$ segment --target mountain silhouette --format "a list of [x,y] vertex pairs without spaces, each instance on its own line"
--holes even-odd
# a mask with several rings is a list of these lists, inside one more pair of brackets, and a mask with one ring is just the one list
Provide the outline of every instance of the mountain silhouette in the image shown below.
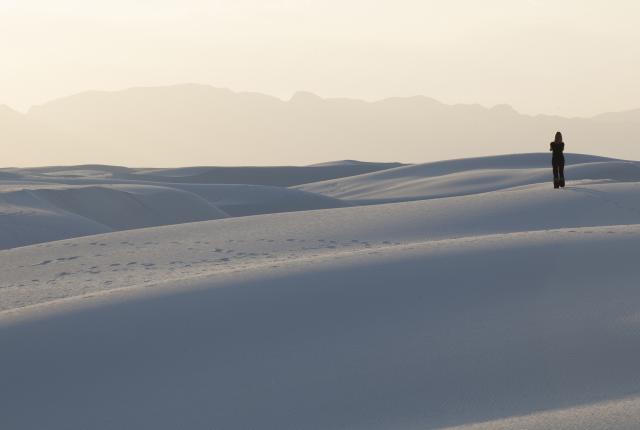
[[288,101],[257,93],[237,92],[204,85],[186,84],[166,87],[133,88],[115,92],[91,91],[56,100],[31,108],[26,115],[5,108],[0,109],[0,140],[11,147],[20,147],[12,159],[25,165],[65,163],[96,163],[134,165],[249,165],[306,164],[338,159],[363,159],[378,161],[418,162],[502,153],[545,151],[553,132],[561,129],[566,137],[568,151],[597,154],[622,158],[640,158],[640,111],[603,114],[592,118],[570,118],[522,115],[506,104],[488,108],[478,105],[447,105],[427,97],[395,97],[373,102],[341,98],[322,98],[309,92],[298,92]]

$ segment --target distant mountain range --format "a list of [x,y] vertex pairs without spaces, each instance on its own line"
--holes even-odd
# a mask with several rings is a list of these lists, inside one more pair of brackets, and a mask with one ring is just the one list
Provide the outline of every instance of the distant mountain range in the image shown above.
[[0,105],[0,141],[5,153],[0,166],[98,163],[143,166],[305,164],[346,158],[382,161],[419,162],[493,154],[545,151],[556,130],[563,130],[569,151],[640,160],[640,110],[604,114],[589,118],[570,118],[522,115],[506,104],[488,108],[477,105],[446,105],[428,97],[391,98],[373,102],[338,98],[324,99],[310,93],[300,92],[287,101],[256,93],[241,93],[202,85],[187,84],[165,87],[133,88],[115,92],[91,91],[52,101],[32,108],[25,115]]

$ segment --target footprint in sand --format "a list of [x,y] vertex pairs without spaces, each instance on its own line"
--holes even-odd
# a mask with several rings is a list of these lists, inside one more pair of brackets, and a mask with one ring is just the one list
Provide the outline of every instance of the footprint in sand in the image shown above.
[[46,265],[52,262],[52,260],[46,260],[32,266],[39,266]]
[[57,258],[56,261],[71,261],[79,258],[79,256],[74,256],[72,257],[67,257]]

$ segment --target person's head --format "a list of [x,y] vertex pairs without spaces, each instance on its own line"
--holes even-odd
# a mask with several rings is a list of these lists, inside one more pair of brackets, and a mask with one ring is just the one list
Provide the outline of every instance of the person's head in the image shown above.
[[563,142],[563,139],[562,134],[559,130],[555,135],[555,140],[553,140],[557,143],[559,143]]

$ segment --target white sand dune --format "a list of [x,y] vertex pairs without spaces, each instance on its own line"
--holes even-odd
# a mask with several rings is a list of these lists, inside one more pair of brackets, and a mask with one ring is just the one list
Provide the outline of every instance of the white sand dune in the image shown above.
[[308,166],[242,167],[209,167],[173,169],[137,169],[131,172],[127,178],[132,179],[140,179],[158,182],[180,182],[218,184],[253,184],[277,186],[291,186],[318,181],[351,176],[403,166],[399,163],[377,163],[354,161],[339,161]]
[[[572,166],[574,179],[582,169],[584,179],[571,181],[564,190],[550,190],[546,154],[475,159],[396,168],[345,180],[381,188],[376,199],[421,197],[415,201],[332,208],[343,201],[291,189],[253,185],[119,183],[95,166],[63,170],[66,184],[49,185],[41,175],[55,173],[49,169],[5,181],[0,198],[10,196],[12,208],[37,198],[45,211],[66,206],[75,217],[64,221],[81,228],[83,219],[115,230],[139,218],[112,208],[111,193],[127,193],[167,216],[180,216],[172,199],[184,197],[184,214],[198,214],[197,207],[238,214],[263,204],[266,212],[287,204],[327,204],[326,209],[244,216],[112,232],[0,250],[0,386],[1,424],[12,429],[210,428],[235,429],[411,429],[458,428],[462,430],[531,429],[633,429],[640,423],[640,298],[637,250],[640,246],[640,181],[634,179],[636,163],[585,156]],[[394,198],[382,181],[385,174],[402,189]],[[488,171],[500,171],[506,179],[479,181]],[[434,198],[448,186],[455,197]],[[460,182],[425,183],[449,176]],[[11,219],[22,223],[29,216],[16,214]],[[412,170],[417,183],[414,191],[409,186]],[[154,219],[141,212],[139,220]]]
[[0,249],[9,248],[48,241],[120,230],[215,219],[228,217],[226,213],[195,194],[171,188],[151,186],[121,185],[99,186],[74,186],[31,184],[5,184],[0,190]]
[[[426,199],[479,193],[538,183],[550,183],[551,173],[549,156],[545,154],[516,154],[512,155],[456,160],[401,167],[368,174],[297,186],[299,189],[347,200],[361,204]],[[640,181],[640,163],[608,159],[578,154],[567,154],[567,167],[565,173],[570,180],[597,179],[608,179],[618,181]]]
[[403,166],[399,163],[384,163],[364,162],[352,160],[346,160],[307,166],[251,166],[229,167],[204,166],[177,168],[129,168],[118,166],[96,165],[60,166],[20,169],[12,169],[31,179],[43,178],[47,180],[54,178],[61,180],[70,179],[75,181],[96,179],[125,180],[139,182],[217,184],[241,184],[275,186],[291,186],[313,182],[357,175]]
[[[0,199],[5,198],[0,220],[0,249],[117,230],[216,219],[227,216],[240,216],[344,207],[356,204],[370,204],[468,195],[540,183],[549,184],[548,154],[516,154],[511,155],[457,160],[399,167],[392,163],[366,163],[350,160],[328,163],[318,166],[258,168],[222,168],[200,167],[173,169],[132,169],[115,166],[87,165],[4,170],[8,177],[0,182]],[[613,182],[629,182],[640,180],[640,168],[637,163],[586,155],[568,154],[567,176],[573,181],[588,179]],[[209,184],[209,180],[231,180],[289,184],[303,179],[315,178],[318,174],[347,175],[343,178],[303,185],[292,188],[260,184]],[[79,188],[72,192],[71,188],[83,186],[81,202],[100,201],[81,210],[68,202],[72,194],[80,193]],[[37,195],[36,201],[16,197],[21,182],[29,196]],[[140,196],[153,195],[154,202],[140,208]],[[68,189],[64,192],[35,192],[38,183],[43,190],[55,188]],[[377,170],[372,173],[358,175],[361,168]],[[339,167],[340,171],[322,170],[314,173],[313,169],[328,169]],[[51,201],[51,196],[57,196],[57,201]],[[5,194],[8,189],[15,195]]]
[[640,183],[613,183],[569,186],[563,193],[551,191],[545,184],[514,190],[451,198],[391,204],[264,215],[119,232],[1,251],[0,268],[4,276],[0,283],[1,298],[0,309],[36,304],[59,298],[159,282],[169,279],[183,279],[258,265],[277,265],[290,260],[334,254],[338,252],[387,247],[391,245],[494,234],[569,228],[640,224]]
[[272,186],[212,184],[152,184],[147,182],[123,181],[104,179],[105,172],[101,170],[74,170],[73,174],[66,170],[63,175],[73,175],[73,179],[67,178],[66,184],[47,182],[32,177],[28,181],[0,180],[0,250],[31,244],[114,231],[217,219],[235,216],[341,207],[351,205],[334,198],[298,190]]
[[180,428],[271,429],[338,428],[351,429],[432,428],[491,420],[624,398],[639,389],[640,342],[637,249],[640,244],[640,229],[637,225],[486,236],[341,253],[208,276],[190,281],[177,280],[125,294],[63,302],[28,312],[5,314],[0,334],[2,385],[3,422],[10,428]]
[[334,198],[301,190],[273,186],[251,185],[205,184],[173,184],[172,187],[198,195],[231,216],[243,216],[284,212],[303,211],[344,207],[351,206],[350,203]]

